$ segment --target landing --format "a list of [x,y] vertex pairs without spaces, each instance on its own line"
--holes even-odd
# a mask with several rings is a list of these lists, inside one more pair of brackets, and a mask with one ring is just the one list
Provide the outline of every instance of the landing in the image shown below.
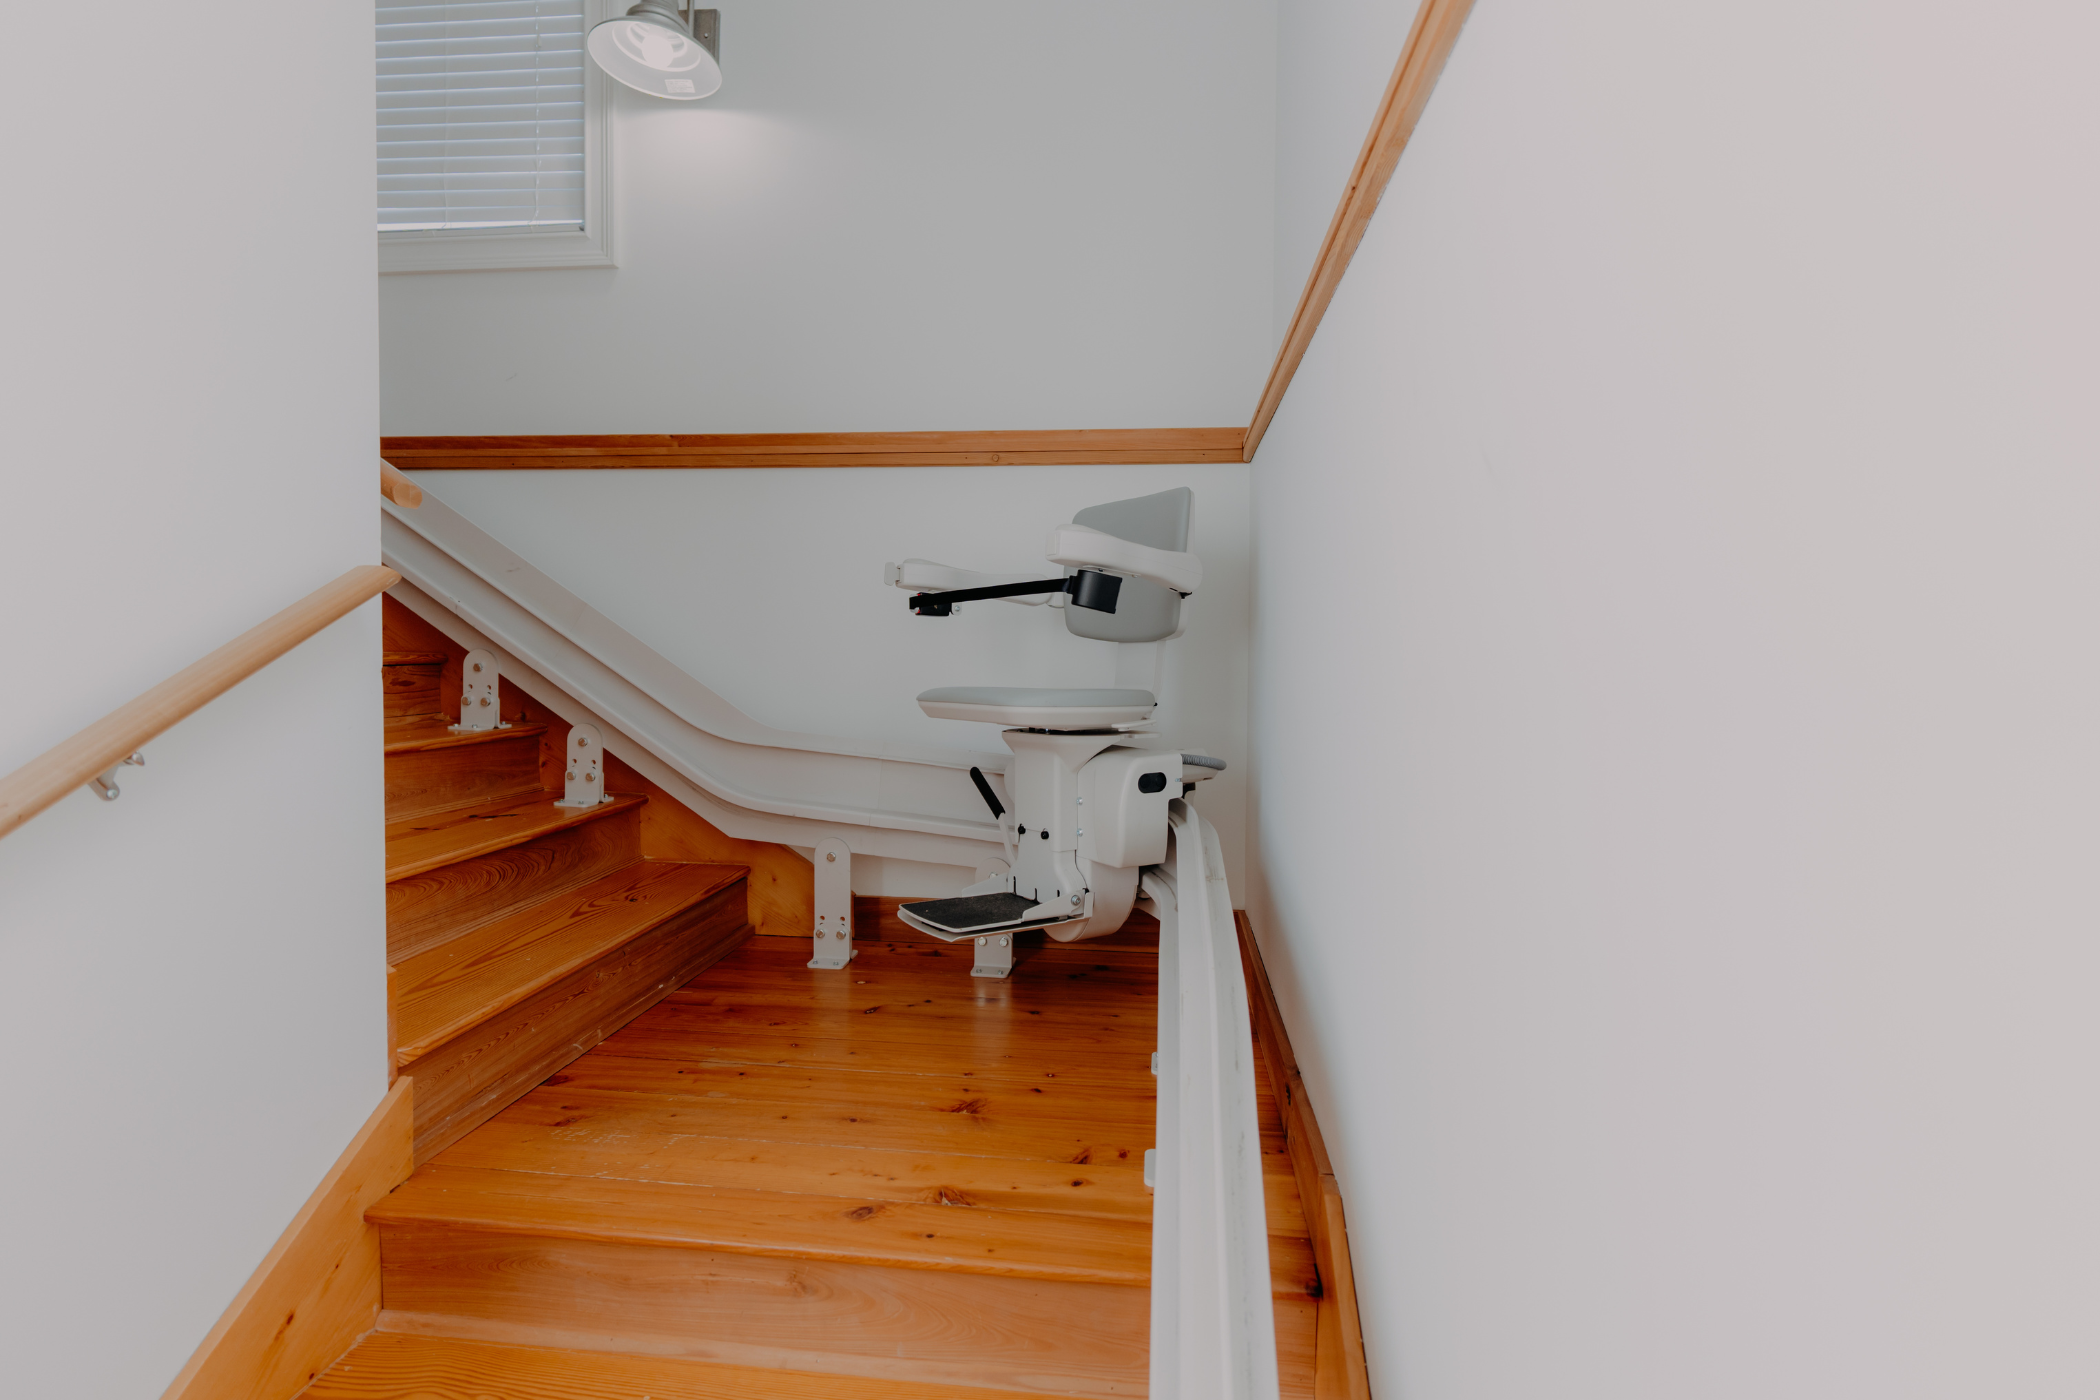
[[[1042,949],[1004,982],[970,978],[967,948],[927,942],[867,944],[844,972],[810,971],[803,940],[754,939],[439,1157],[434,1169],[539,1173],[599,1182],[658,1183],[740,1193],[707,1200],[707,1230],[716,1235],[790,1229],[795,1252],[919,1261],[937,1267],[1143,1282],[1148,1272],[1150,1199],[1142,1180],[1143,1152],[1153,1141],[1156,959],[1150,952],[1097,947]],[[978,1206],[1071,1218],[1007,1220],[951,1211],[931,1217],[938,1229],[898,1229],[918,1212],[881,1210],[879,1205]],[[743,1199],[743,1191],[852,1199],[849,1209],[809,1211],[806,1230],[780,1218],[780,1204]]]

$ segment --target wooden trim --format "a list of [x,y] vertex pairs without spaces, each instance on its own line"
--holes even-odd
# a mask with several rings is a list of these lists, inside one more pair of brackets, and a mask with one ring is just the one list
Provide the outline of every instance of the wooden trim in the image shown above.
[[1244,910],[1235,912],[1254,1030],[1281,1103],[1288,1148],[1312,1239],[1316,1267],[1321,1283],[1315,1369],[1316,1400],[1371,1400],[1361,1322],[1357,1305],[1341,1193],[1300,1074],[1274,993]]
[[380,463],[381,491],[382,496],[405,508],[413,509],[422,506],[423,494],[421,488],[396,467],[382,459]]
[[0,781],[0,836],[7,834],[249,676],[397,582],[401,576],[382,565],[354,568],[39,756]]
[[1426,105],[1474,0],[1422,0],[1411,30],[1302,293],[1292,321],[1244,439],[1243,460],[1251,461],[1330,303]]
[[365,1223],[364,1212],[411,1174],[412,1078],[398,1078],[165,1393],[162,1400],[291,1400],[376,1324],[380,1303],[379,1231]]
[[381,440],[381,456],[396,467],[412,470],[509,469],[973,466],[1239,462],[1246,432],[1238,427],[1175,429],[936,432],[432,437],[389,437]]

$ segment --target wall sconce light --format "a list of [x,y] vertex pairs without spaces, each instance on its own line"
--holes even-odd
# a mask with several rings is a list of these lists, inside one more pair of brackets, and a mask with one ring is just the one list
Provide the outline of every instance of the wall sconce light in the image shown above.
[[639,92],[674,101],[698,100],[714,94],[723,83],[719,63],[719,10],[709,9],[684,10],[674,7],[674,0],[640,0],[623,16],[601,22],[590,30],[586,44],[591,57],[606,74]]

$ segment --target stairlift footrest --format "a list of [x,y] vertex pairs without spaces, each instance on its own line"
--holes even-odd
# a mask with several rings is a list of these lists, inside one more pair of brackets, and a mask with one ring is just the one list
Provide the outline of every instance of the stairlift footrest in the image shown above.
[[992,932],[1010,932],[1070,921],[1071,915],[1065,911],[1030,917],[1030,911],[1038,907],[1032,899],[1010,893],[985,893],[900,905],[900,915],[910,916],[908,921],[928,932],[954,939]]

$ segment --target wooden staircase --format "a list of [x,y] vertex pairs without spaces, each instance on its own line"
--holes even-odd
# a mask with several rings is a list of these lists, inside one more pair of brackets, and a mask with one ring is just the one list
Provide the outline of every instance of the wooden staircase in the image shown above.
[[[859,956],[845,971],[811,971],[805,920],[795,938],[749,937],[744,866],[646,858],[654,799],[637,791],[589,810],[553,806],[566,725],[519,697],[507,729],[455,736],[444,723],[462,651],[389,606],[386,668],[390,999],[395,1067],[413,1077],[416,1172],[364,1214],[379,1238],[382,1311],[373,1330],[305,1391],[307,1400],[1008,1400],[1017,1396],[1138,1397],[1147,1391],[1152,1201],[1142,1164],[1154,1137],[1158,932],[1142,926],[1094,943],[1032,947],[1008,981],[971,979],[972,950],[911,935],[871,901],[856,913]],[[1283,1395],[1312,1400],[1319,1284],[1276,1098],[1264,1079],[1260,1097]],[[609,762],[608,790],[637,784]]]
[[388,613],[391,649],[383,655],[390,1049],[394,1071],[414,1076],[415,1160],[426,1161],[749,937],[744,867],[644,859],[641,847],[642,796],[627,795],[585,810],[557,807],[550,762],[559,756],[547,723],[520,723],[481,732],[454,732],[462,649],[449,645],[410,647],[400,635],[413,621]]

